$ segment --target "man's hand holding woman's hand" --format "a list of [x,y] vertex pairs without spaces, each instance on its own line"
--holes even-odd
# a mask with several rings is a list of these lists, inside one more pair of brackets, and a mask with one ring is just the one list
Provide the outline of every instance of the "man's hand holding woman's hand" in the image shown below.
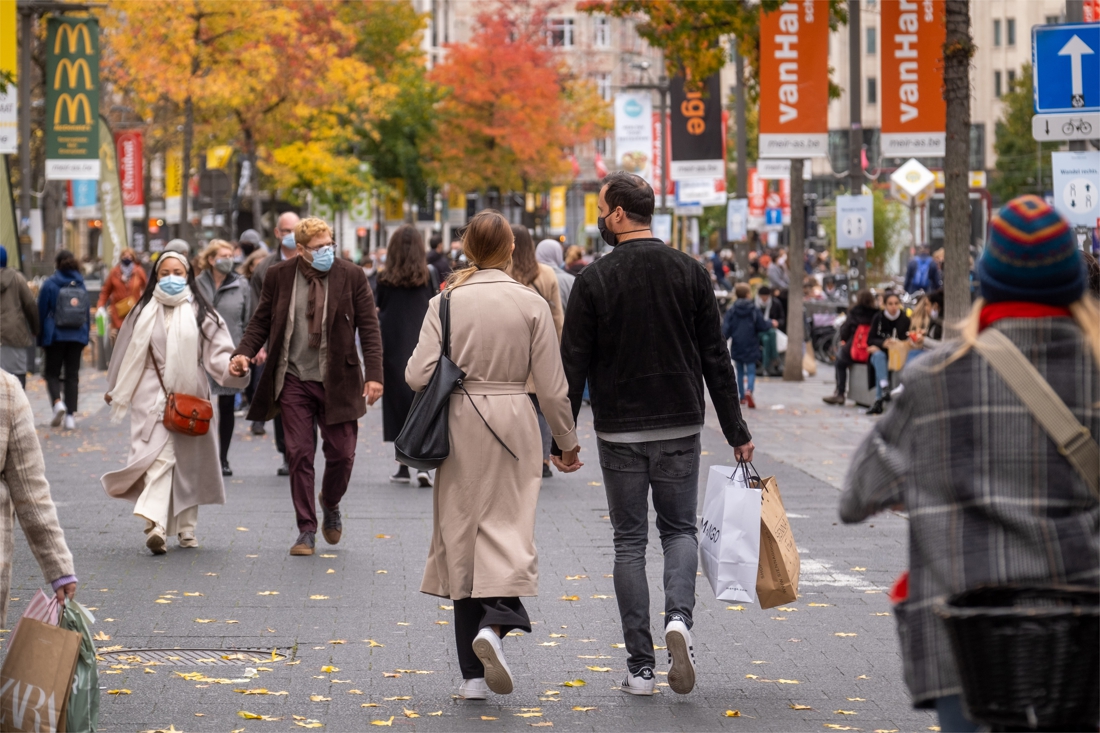
[[235,377],[242,377],[248,374],[250,366],[249,365],[250,361],[249,358],[243,355],[237,355],[231,358],[229,369],[231,375]]
[[577,471],[584,465],[578,458],[580,447],[568,451],[564,451],[561,457],[551,455],[551,459],[556,468],[563,473],[571,473]]

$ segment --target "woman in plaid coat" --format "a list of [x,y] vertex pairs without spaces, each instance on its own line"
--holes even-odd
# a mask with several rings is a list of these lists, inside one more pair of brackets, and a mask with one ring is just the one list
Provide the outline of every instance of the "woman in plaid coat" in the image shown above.
[[944,625],[933,613],[933,606],[946,596],[982,585],[1024,582],[1100,585],[1100,501],[1082,472],[1068,461],[997,371],[973,349],[980,330],[999,330],[1024,354],[1094,438],[1100,435],[1100,307],[1086,291],[1085,267],[1067,223],[1042,200],[1030,195],[1009,202],[993,220],[990,240],[978,266],[982,296],[961,328],[961,341],[951,341],[904,368],[904,392],[860,446],[849,471],[839,510],[843,522],[857,522],[888,508],[906,508],[910,521],[909,597],[895,607],[907,683],[916,707],[936,707],[943,732],[978,729],[962,715],[959,678]]

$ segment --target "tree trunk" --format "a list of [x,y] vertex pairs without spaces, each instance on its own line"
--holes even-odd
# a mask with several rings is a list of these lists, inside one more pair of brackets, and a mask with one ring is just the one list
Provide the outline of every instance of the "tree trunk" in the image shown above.
[[194,111],[192,99],[189,95],[185,104],[185,117],[183,133],[181,170],[182,184],[180,203],[180,214],[179,237],[191,243],[191,228],[189,218],[189,186],[194,124]]
[[784,381],[803,381],[802,354],[804,337],[803,318],[803,289],[805,248],[804,243],[805,234],[804,205],[803,159],[791,159],[790,174],[790,191],[791,213],[789,246],[787,259],[789,276],[787,326],[788,345],[783,376]]
[[955,325],[965,317],[971,306],[969,286],[970,207],[969,200],[970,97],[969,68],[974,49],[970,33],[969,0],[945,0],[946,38],[944,48],[944,95],[946,102],[945,200],[944,271],[945,323],[952,334]]

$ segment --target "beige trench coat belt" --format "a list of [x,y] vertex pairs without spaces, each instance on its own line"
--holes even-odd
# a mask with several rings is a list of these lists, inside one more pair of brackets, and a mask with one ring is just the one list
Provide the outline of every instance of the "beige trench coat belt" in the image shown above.
[[[464,381],[463,385],[470,395],[500,395],[527,394],[526,382],[504,382],[482,381]],[[461,394],[456,391],[455,394]]]

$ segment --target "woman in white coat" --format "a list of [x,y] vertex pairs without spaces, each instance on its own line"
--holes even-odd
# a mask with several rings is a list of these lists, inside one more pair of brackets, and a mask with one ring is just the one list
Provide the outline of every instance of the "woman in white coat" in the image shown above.
[[225,323],[195,286],[195,278],[185,254],[163,252],[143,296],[120,329],[108,375],[109,390],[105,398],[112,409],[112,421],[119,422],[130,412],[131,442],[126,467],[106,474],[101,479],[107,495],[135,502],[134,514],[145,520],[146,545],[155,555],[167,552],[167,535],[177,534],[180,548],[198,547],[195,532],[199,505],[225,503],[216,424],[204,435],[192,436],[168,431],[162,423],[167,391],[210,399],[208,376],[223,387],[244,387],[249,379],[230,376],[229,363],[234,345]]

